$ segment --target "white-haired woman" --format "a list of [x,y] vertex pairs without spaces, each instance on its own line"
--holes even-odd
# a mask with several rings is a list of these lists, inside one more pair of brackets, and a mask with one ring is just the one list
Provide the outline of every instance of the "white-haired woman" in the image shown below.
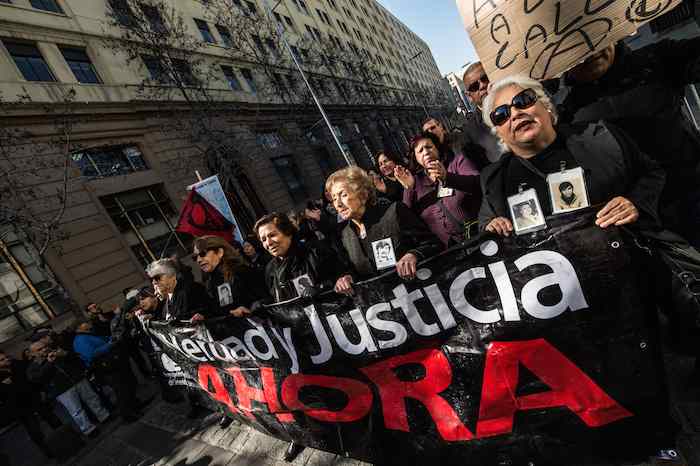
[[664,183],[664,173],[654,161],[642,152],[624,132],[604,122],[557,128],[557,112],[540,83],[524,76],[515,75],[492,84],[483,106],[483,117],[508,151],[499,161],[485,168],[481,178],[483,198],[479,216],[480,228],[507,237],[513,230],[507,199],[523,189],[535,189],[545,215],[552,213],[546,180],[548,174],[579,167],[584,170],[591,205],[603,205],[597,214],[596,224],[603,228],[638,223],[640,227],[659,228],[658,202]]
[[331,193],[333,205],[344,220],[348,220],[348,225],[342,230],[341,240],[353,269],[352,273],[344,275],[336,281],[336,291],[342,293],[352,293],[353,276],[362,279],[370,277],[378,272],[386,269],[395,268],[401,278],[410,279],[415,277],[417,260],[426,258],[440,251],[441,246],[438,240],[423,221],[402,203],[380,204],[376,202],[376,191],[372,180],[365,171],[357,167],[350,167],[334,172],[326,182],[326,190]]

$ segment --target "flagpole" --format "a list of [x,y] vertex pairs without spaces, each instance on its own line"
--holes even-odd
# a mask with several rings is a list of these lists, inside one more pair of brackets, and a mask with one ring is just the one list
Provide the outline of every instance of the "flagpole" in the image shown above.
[[[308,80],[305,73],[300,65],[287,40],[282,25],[274,20],[272,16],[272,11],[267,0],[263,2],[269,19],[277,25],[277,31],[281,38],[285,46],[311,95],[327,126],[334,140],[345,160],[348,166],[352,166],[353,164],[344,149],[325,111],[314,90]],[[276,3],[275,8],[279,5],[280,1]]]

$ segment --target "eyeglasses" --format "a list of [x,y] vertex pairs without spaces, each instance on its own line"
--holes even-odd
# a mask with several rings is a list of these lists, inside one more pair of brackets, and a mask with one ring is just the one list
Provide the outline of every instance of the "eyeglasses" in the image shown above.
[[490,116],[492,123],[496,126],[500,126],[506,122],[510,117],[511,113],[510,108],[514,107],[520,110],[526,109],[532,107],[537,101],[537,96],[534,90],[530,89],[526,89],[514,96],[510,104],[504,104],[497,107],[491,112]]
[[151,276],[151,281],[159,282],[161,279],[163,275],[162,274],[159,274]]
[[471,93],[478,91],[481,88],[480,83],[489,84],[489,79],[487,75],[486,74],[482,74],[477,80],[473,82],[467,87],[467,91]]
[[196,252],[192,253],[192,260],[196,262],[197,258],[203,258],[207,255],[209,251],[213,250],[215,248],[209,248]]

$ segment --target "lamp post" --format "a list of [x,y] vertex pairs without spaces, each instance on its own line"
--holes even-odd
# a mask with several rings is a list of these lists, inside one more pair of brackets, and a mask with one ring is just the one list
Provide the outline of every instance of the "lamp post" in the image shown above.
[[342,144],[337,135],[327,115],[313,88],[307,78],[306,74],[300,65],[296,56],[292,50],[290,45],[287,40],[282,25],[279,23],[275,22],[272,14],[282,0],[278,0],[272,9],[270,8],[268,2],[266,0],[264,3],[269,20],[274,22],[277,27],[277,31],[281,38],[287,51],[290,55],[305,84],[320,112],[334,140],[345,160],[348,166],[353,166],[352,162],[344,149]]
[[[406,63],[409,64],[414,60],[424,53],[424,52],[425,51],[421,50],[420,51],[410,58]],[[420,102],[426,116],[426,118],[430,118],[430,115],[425,105],[424,99],[421,99],[421,102]],[[424,97],[424,94],[421,95]]]

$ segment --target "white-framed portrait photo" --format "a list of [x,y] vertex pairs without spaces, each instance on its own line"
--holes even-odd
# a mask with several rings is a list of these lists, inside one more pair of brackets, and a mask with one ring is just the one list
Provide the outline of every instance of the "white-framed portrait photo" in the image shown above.
[[552,203],[552,213],[555,214],[563,213],[585,208],[590,206],[583,169],[580,167],[566,170],[548,175],[546,180],[550,194],[550,198]]
[[540,230],[546,228],[546,221],[535,189],[529,189],[507,198],[507,200],[515,234],[520,235]]

